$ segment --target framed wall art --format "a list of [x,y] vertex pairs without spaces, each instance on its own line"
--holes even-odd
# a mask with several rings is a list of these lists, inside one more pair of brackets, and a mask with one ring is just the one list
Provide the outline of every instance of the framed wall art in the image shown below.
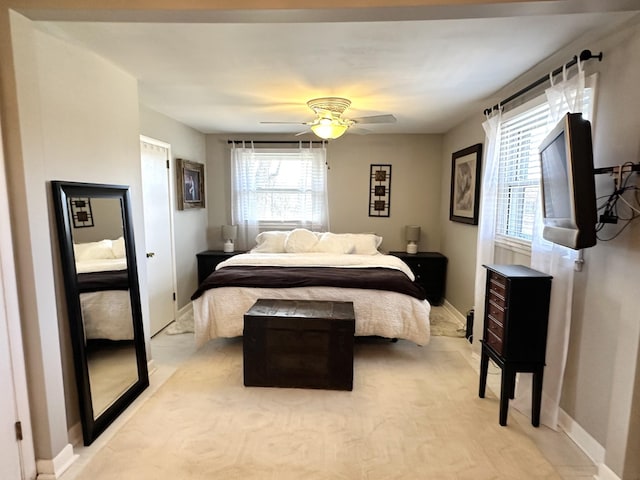
[[391,164],[372,164],[370,167],[370,186],[369,217],[390,217],[390,198]]
[[477,144],[456,152],[452,153],[451,182],[450,207],[450,220],[457,222],[477,225],[478,221],[481,172],[482,144]]
[[181,210],[193,208],[203,208],[205,205],[204,172],[204,165],[202,164],[182,159],[177,159],[177,193],[178,209]]
[[92,211],[91,202],[89,197],[69,197],[69,205],[72,222],[74,228],[79,228],[94,227],[94,220]]

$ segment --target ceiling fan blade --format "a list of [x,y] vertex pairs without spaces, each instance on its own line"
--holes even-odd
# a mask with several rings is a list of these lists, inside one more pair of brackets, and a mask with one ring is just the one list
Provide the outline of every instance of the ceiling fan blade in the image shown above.
[[395,116],[390,114],[385,115],[380,115],[355,118],[350,119],[355,123],[360,124],[390,123],[395,123],[397,120]]
[[262,121],[259,123],[264,124],[287,124],[304,125],[308,125],[308,122],[288,122],[270,121]]
[[294,136],[300,136],[306,134],[311,133],[313,132],[309,129],[310,130],[305,130],[295,134]]
[[351,133],[359,135],[364,135],[372,133],[372,131],[370,130],[354,126],[354,127],[349,128],[346,133]]

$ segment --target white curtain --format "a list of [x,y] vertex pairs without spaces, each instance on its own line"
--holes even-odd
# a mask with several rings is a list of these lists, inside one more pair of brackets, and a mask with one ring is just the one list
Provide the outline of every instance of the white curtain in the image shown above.
[[501,108],[498,110],[482,124],[486,135],[486,143],[480,201],[477,247],[476,275],[474,301],[475,308],[474,317],[480,319],[484,318],[484,307],[486,270],[482,265],[491,264],[494,260],[497,201],[500,133],[502,119]]
[[[542,212],[541,197],[539,193],[532,244],[531,268],[553,275],[551,295],[548,336],[546,354],[546,365],[544,373],[541,414],[541,423],[555,430],[557,429],[560,400],[568,348],[572,307],[574,272],[575,262],[579,255],[576,251],[547,241],[542,238]],[[582,112],[585,80],[581,64],[578,59],[578,73],[568,80],[566,69],[563,69],[563,77],[560,83],[553,84],[545,91],[550,108],[549,121],[549,131],[555,126],[562,116],[569,112]],[[532,374],[520,374],[513,406],[530,417],[531,409]]]
[[[261,228],[274,229],[306,228],[317,231],[326,231],[329,227],[327,195],[326,150],[324,146],[314,148],[310,142],[307,147],[302,141],[297,149],[256,149],[251,141],[231,148],[231,189],[232,223],[238,225],[238,241],[243,248],[251,248]],[[282,209],[276,194],[265,202],[266,191],[275,184],[282,185],[284,181],[285,188],[295,189],[300,192],[298,201],[294,202],[298,210],[293,213],[286,208]],[[294,224],[289,221],[291,216],[296,217]]]
[[251,196],[250,192],[255,189],[254,185],[255,181],[255,175],[249,167],[250,164],[258,161],[255,158],[255,149],[252,141],[248,146],[243,142],[241,147],[233,143],[231,151],[231,192],[232,224],[238,225],[238,243],[244,248],[249,248],[250,243],[248,240],[256,237],[259,232],[259,223],[257,203]]

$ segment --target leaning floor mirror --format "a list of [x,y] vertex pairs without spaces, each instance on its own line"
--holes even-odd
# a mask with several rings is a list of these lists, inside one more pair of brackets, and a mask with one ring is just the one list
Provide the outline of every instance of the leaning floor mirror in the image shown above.
[[52,188],[62,265],[84,440],[85,445],[91,444],[140,394],[149,384],[131,212],[128,186],[53,181]]

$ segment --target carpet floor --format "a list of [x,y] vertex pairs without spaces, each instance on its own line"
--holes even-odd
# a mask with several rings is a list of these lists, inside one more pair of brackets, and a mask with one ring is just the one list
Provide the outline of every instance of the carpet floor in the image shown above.
[[449,312],[445,307],[439,306],[432,306],[430,313],[430,333],[435,336],[464,337],[466,332],[466,325],[462,323]]
[[241,339],[218,339],[208,343],[185,362],[167,382],[161,386],[94,456],[76,478],[96,480],[119,479],[262,479],[350,479],[549,479],[561,478],[516,421],[503,428],[498,425],[497,400],[489,391],[486,399],[478,399],[476,374],[460,352],[418,346],[401,340],[396,343],[373,341],[356,343],[354,360],[354,388],[352,392],[316,390],[243,387]]

